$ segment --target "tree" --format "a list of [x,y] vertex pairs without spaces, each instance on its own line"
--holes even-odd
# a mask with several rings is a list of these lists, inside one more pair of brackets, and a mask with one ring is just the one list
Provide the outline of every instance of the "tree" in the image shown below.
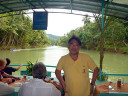
[[[123,43],[124,45],[124,42],[126,34],[126,27],[121,23],[117,22],[113,22],[113,24],[108,27],[105,31],[105,39],[106,43],[108,40],[110,44],[111,42],[114,46],[115,51],[117,52],[117,47],[122,45]],[[116,21],[120,21],[118,18]]]
[[[32,47],[30,46],[34,47],[37,47],[44,46],[49,44],[49,40],[46,36],[45,31],[39,30],[32,30],[32,20],[30,19],[31,18],[22,14],[24,12],[14,12],[10,13],[11,15],[12,16],[8,16],[9,13],[0,15],[1,16],[5,16],[1,18],[0,19],[0,42],[1,40],[0,45],[3,49],[9,49],[14,47],[15,48],[16,46],[21,48]],[[20,15],[15,15],[18,14]]]
[[90,23],[90,18],[87,13],[84,18],[83,16],[82,22],[83,20],[85,26],[87,24]]

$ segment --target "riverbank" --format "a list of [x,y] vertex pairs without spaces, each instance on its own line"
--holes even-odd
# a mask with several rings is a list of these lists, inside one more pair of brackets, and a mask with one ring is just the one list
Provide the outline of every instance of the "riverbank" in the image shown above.
[[[128,47],[116,48],[116,51],[115,48],[110,47],[112,48],[108,47],[105,47],[107,48],[104,48],[104,51],[108,52],[117,53],[124,54],[128,54]],[[22,49],[35,48],[43,48],[48,46],[42,46],[44,47],[41,46],[37,46],[39,47],[35,46],[34,47],[32,46],[22,48],[18,46],[10,46],[8,47],[0,47],[0,50],[5,50],[16,49],[14,48],[18,49]],[[86,49],[89,50],[98,50],[93,48],[91,49]],[[81,48],[84,49],[86,48]]]
[[[117,53],[124,54],[128,54],[128,48],[126,47],[120,48],[116,48],[116,51],[115,48],[110,47],[112,48],[109,47],[105,47],[104,50],[106,52]],[[100,51],[100,49],[98,48],[87,48],[89,49],[81,48],[87,50],[91,50]]]
[[117,48],[116,50],[113,48],[105,48],[105,51],[115,53],[128,54],[128,49],[121,49]]
[[19,49],[23,49],[36,48],[43,48],[49,46],[47,45],[43,46],[29,46],[25,47],[15,46],[10,46],[8,47],[4,46],[0,47],[0,50],[6,50]]

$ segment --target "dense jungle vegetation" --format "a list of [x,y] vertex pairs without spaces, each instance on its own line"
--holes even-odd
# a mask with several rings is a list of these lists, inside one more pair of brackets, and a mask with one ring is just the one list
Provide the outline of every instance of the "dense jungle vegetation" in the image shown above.
[[[0,49],[4,49],[19,48],[28,48],[39,47],[43,47],[49,44],[50,44],[49,40],[46,35],[45,32],[46,31],[38,30],[33,30],[33,24],[31,19],[29,19],[31,18],[22,14],[24,12],[14,12],[12,13],[0,14],[0,43]],[[17,14],[19,15],[16,15]],[[9,15],[11,16],[8,16]]]
[[[108,51],[115,52],[127,53],[128,51],[128,22],[124,20],[113,17],[107,17],[106,21],[107,23],[105,28],[106,28],[104,32],[104,50]],[[100,42],[100,37],[101,33],[98,28],[98,24],[96,21],[96,18],[94,22],[91,22],[89,17],[88,16],[88,15],[83,18],[84,26],[70,31],[70,32],[58,40],[58,45],[63,46],[67,46],[68,39],[73,35],[78,35],[76,36],[80,37],[81,41],[82,41],[82,45],[81,47],[85,49],[94,50],[99,50]],[[102,19],[100,18],[99,18],[100,20]],[[99,25],[100,27],[101,25],[101,24]]]
[[[29,48],[40,47],[44,47],[51,44],[53,45],[54,44],[61,46],[67,46],[68,39],[73,35],[75,35],[79,36],[82,42],[82,48],[92,50],[99,50],[100,42],[99,44],[101,32],[99,32],[101,31],[97,28],[102,25],[96,21],[97,19],[95,16],[95,21],[91,22],[87,14],[83,19],[84,25],[84,26],[72,30],[58,40],[54,40],[54,39],[49,40],[47,36],[46,35],[45,31],[41,30],[33,30],[32,26],[33,24],[31,19],[27,15],[21,14],[25,12],[21,11],[19,12],[15,12],[3,14],[0,14],[0,49],[22,48]],[[120,52],[124,53],[128,52],[128,22],[124,20],[113,17],[107,17],[105,21],[106,23],[104,34],[104,50],[115,52]],[[100,23],[101,21],[101,17],[99,17]]]

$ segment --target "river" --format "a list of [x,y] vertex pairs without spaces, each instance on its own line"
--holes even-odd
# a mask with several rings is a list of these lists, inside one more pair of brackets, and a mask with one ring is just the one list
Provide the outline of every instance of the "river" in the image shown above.
[[[38,62],[40,61],[47,65],[52,65],[56,66],[60,57],[68,53],[68,49],[66,47],[54,46],[48,46],[50,47],[42,48],[38,48],[24,49],[20,49],[20,51],[18,51],[14,52],[9,50],[1,51],[0,52],[0,58],[10,58],[11,62],[11,64],[27,64],[28,61],[30,61],[34,63],[38,61]],[[103,72],[108,73],[127,74],[128,74],[128,54],[124,54],[116,53],[105,52],[105,54],[103,64]],[[99,52],[95,51],[84,50],[82,49],[81,48],[80,52],[86,53],[90,55],[93,59],[99,68],[99,63],[100,57]],[[109,80],[113,80],[116,81],[118,77],[119,79],[120,77],[115,76],[109,76]],[[126,81],[128,81],[128,77],[124,77],[125,76],[121,77],[125,82]],[[49,68],[48,70],[50,70]]]

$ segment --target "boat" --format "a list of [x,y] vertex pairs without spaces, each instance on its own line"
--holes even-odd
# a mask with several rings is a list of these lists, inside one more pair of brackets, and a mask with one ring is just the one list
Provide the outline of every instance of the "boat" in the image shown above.
[[15,49],[10,49],[10,51],[16,52],[17,51],[21,51],[19,49],[13,48]]
[[[27,77],[26,78],[34,79],[33,78],[33,76],[29,76],[30,73],[26,73],[28,72],[25,70],[18,70],[20,73],[20,75],[16,75],[14,76],[23,78],[25,74]],[[56,73],[53,71],[47,71],[47,75],[50,79],[51,78],[51,80],[54,80],[59,82],[57,78],[56,77],[52,77],[54,75],[51,75]],[[14,87],[15,91],[12,93],[4,96],[18,96],[18,92],[20,88],[21,87],[15,86]],[[99,74],[100,76],[104,75],[113,76],[128,76],[128,74],[108,74],[102,73],[100,70]],[[108,83],[111,81],[108,81],[96,80],[95,85],[95,87],[100,84],[107,83]],[[115,96],[115,94],[114,92],[114,95],[111,95],[110,94],[111,93],[103,93],[98,96],[105,96],[103,95],[108,96],[109,96],[109,95],[111,96]],[[20,64],[11,64],[9,65],[14,67],[15,66],[20,66]],[[45,66],[47,67],[56,68],[56,66],[46,65]],[[127,93],[124,95],[121,96],[128,96],[128,92],[125,92],[122,94]],[[23,66],[28,66],[28,64],[23,64]],[[89,71],[89,73],[93,73],[93,71]],[[117,81],[112,81],[112,82],[116,82]],[[22,83],[18,83],[16,84],[20,84]],[[91,77],[90,80],[92,79]],[[128,82],[124,82],[127,83],[128,83]]]

